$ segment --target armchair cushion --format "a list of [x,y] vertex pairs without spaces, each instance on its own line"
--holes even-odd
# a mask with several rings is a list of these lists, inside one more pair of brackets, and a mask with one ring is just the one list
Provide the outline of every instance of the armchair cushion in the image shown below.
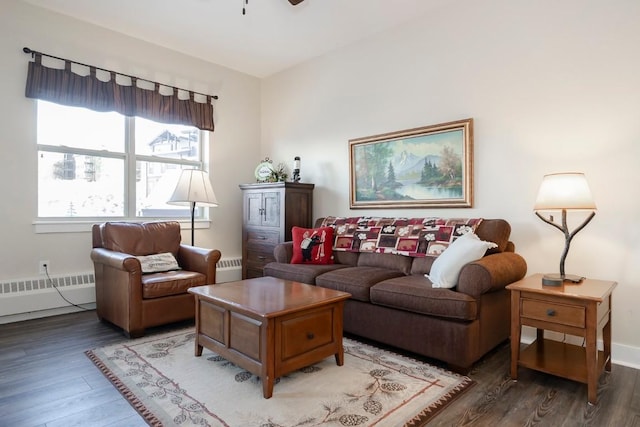
[[143,299],[148,299],[181,294],[186,293],[190,287],[201,286],[206,284],[206,276],[200,273],[188,271],[172,271],[145,275],[141,279],[142,285],[142,295]]

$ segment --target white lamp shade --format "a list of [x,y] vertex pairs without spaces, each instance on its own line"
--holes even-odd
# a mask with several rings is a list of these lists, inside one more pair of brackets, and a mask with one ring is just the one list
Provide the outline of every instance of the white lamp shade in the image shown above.
[[557,173],[545,175],[541,184],[534,207],[534,211],[564,210],[595,210],[596,206],[591,193],[588,183],[584,174],[575,172]]
[[167,203],[175,205],[189,205],[194,202],[202,205],[216,207],[218,203],[211,184],[208,174],[204,171],[192,169],[182,170],[182,172],[175,189],[170,199]]

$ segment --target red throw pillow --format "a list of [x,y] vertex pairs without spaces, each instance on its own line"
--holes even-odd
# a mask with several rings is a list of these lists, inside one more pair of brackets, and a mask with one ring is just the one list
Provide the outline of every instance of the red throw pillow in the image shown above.
[[292,229],[293,253],[291,264],[333,264],[332,248],[333,242],[333,228],[329,227],[324,227],[313,229],[308,229],[294,226]]

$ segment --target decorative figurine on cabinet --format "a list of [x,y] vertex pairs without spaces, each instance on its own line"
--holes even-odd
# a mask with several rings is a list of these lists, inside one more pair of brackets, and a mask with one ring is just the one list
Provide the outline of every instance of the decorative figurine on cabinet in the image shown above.
[[299,182],[300,180],[300,157],[296,156],[294,159],[293,173],[292,180],[294,182]]

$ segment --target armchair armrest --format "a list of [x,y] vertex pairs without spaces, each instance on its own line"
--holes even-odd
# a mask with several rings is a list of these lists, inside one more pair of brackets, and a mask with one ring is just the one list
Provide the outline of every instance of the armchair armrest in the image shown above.
[[141,275],[141,265],[139,260],[135,257],[131,255],[102,248],[93,248],[91,252],[91,258],[93,262],[106,265],[105,266],[131,273],[137,272]]
[[274,257],[276,262],[283,263],[290,263],[293,253],[293,244],[292,240],[287,242],[283,242],[276,245],[274,249]]
[[221,252],[216,249],[208,249],[181,244],[177,256],[178,264],[184,269],[190,271],[198,272],[205,275],[207,278],[207,283],[214,284],[216,276],[216,263],[221,259]]
[[479,260],[465,265],[461,271],[458,282],[457,289],[459,291],[477,298],[482,294],[497,291],[503,289],[507,285],[521,279],[525,276],[527,269],[527,264],[523,257],[518,254],[511,252],[503,252],[486,256]]

